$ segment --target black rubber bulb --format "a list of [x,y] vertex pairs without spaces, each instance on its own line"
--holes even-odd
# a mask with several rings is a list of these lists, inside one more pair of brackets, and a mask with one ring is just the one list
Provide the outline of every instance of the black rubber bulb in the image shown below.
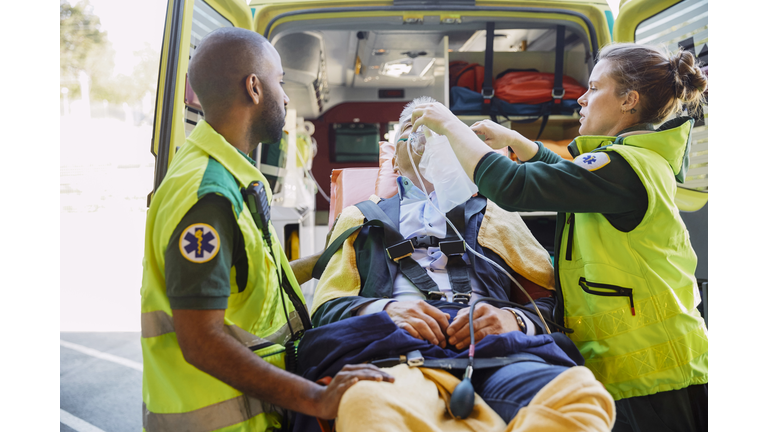
[[471,382],[469,378],[464,378],[455,388],[451,397],[450,406],[451,411],[455,417],[463,419],[467,418],[472,412],[474,407],[475,393]]

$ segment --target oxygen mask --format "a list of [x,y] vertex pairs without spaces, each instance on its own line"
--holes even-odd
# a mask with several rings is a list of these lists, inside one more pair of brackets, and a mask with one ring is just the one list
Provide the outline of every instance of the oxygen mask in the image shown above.
[[[419,156],[423,156],[427,141],[423,125],[416,130],[411,132],[408,138],[409,151]],[[413,169],[416,169],[415,165]]]

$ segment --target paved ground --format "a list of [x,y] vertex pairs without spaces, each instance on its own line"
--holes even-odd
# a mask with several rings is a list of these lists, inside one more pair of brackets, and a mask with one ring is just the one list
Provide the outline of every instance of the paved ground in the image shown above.
[[87,333],[61,332],[60,337],[60,385],[61,431],[94,432],[119,432],[126,431],[135,432],[141,430],[141,408],[142,404],[141,389],[142,374],[140,370],[142,361],[139,333]]

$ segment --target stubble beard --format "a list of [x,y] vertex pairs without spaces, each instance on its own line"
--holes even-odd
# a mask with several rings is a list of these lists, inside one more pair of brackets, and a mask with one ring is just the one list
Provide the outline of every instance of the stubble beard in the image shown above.
[[263,143],[270,144],[279,142],[282,137],[283,130],[285,123],[285,118],[286,114],[284,106],[277,99],[271,90],[268,90],[265,86],[265,97],[268,102],[267,109],[263,118],[267,141]]

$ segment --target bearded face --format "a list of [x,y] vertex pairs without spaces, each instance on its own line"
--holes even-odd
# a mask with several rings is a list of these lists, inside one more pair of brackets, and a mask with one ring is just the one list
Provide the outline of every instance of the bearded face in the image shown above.
[[283,100],[270,86],[264,84],[264,101],[265,105],[264,110],[259,118],[254,118],[251,126],[252,136],[259,136],[256,131],[263,131],[263,137],[261,142],[268,144],[276,143],[280,141],[285,123],[286,112]]

